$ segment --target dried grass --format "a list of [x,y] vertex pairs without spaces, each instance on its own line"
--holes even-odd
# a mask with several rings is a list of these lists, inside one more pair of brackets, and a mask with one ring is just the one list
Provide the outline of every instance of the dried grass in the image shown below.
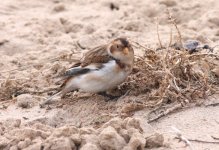
[[154,107],[163,103],[168,102],[176,102],[174,101],[182,102],[187,101],[191,102],[195,102],[199,98],[206,98],[206,96],[213,93],[218,87],[218,81],[217,77],[212,74],[211,70],[212,70],[219,65],[211,62],[218,61],[219,56],[211,53],[207,54],[206,53],[192,54],[192,55],[185,51],[176,50],[173,48],[168,48],[161,51],[150,50],[146,52],[144,57],[136,58],[136,64],[134,70],[135,72],[129,77],[128,81],[123,84],[120,88],[123,89],[132,89],[130,93],[132,95],[146,94],[145,101],[150,106]]
[[[178,34],[178,38],[174,44],[172,44],[172,28],[170,31],[170,39],[168,47],[164,47],[161,43],[160,37],[158,29],[158,22],[157,25],[157,35],[160,48],[155,49],[151,49],[140,44],[132,41],[133,45],[139,49],[141,49],[145,52],[143,57],[136,57],[136,62],[133,74],[129,77],[128,81],[121,85],[120,88],[124,90],[131,89],[130,95],[140,96],[144,106],[140,108],[150,107],[155,108],[149,113],[148,117],[150,122],[154,121],[178,109],[182,108],[189,103],[196,103],[200,104],[210,95],[214,94],[219,88],[219,81],[218,76],[213,73],[213,70],[219,66],[219,55],[215,53],[205,53],[203,48],[197,52],[192,54],[185,50],[183,46],[182,36],[180,31],[175,21],[168,10],[167,12],[168,14],[170,23],[174,26]],[[176,104],[162,112],[153,118],[149,117],[156,111],[153,110],[158,110],[168,104]],[[132,111],[131,107],[129,111]]]

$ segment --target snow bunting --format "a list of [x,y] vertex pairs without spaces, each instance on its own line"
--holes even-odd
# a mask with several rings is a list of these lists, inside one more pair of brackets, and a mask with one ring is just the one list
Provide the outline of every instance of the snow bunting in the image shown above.
[[81,61],[72,66],[69,70],[67,70],[61,78],[65,80],[61,87],[61,91],[56,94],[45,101],[44,104],[48,103],[53,97],[59,95],[64,96],[66,93],[77,90],[85,92],[96,93],[107,96],[110,96],[105,93],[108,90],[112,89],[123,82],[131,72],[133,67],[134,59],[134,51],[129,41],[125,38],[117,38],[108,44],[97,47],[87,52],[81,60]]

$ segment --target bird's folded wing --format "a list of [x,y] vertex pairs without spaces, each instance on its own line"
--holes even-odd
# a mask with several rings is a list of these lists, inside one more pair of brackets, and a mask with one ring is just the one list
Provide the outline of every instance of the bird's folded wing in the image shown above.
[[85,74],[91,71],[97,70],[98,69],[94,67],[90,68],[89,67],[83,68],[79,66],[80,67],[75,67],[71,68],[68,70],[63,74],[57,77],[56,83],[57,82],[68,79],[69,78],[79,75]]
[[110,60],[112,59],[108,54],[107,49],[107,45],[102,45],[104,46],[100,46],[95,48],[91,50],[86,53],[85,54],[81,61],[81,66],[84,67],[85,67],[93,63],[106,63]]
[[106,63],[111,60],[112,60],[112,57],[108,55],[107,50],[107,45],[103,45],[95,48],[87,52],[81,60],[81,61],[73,65],[70,69],[66,71],[63,75],[59,76],[59,81],[63,80],[67,80],[65,82],[71,78],[72,77],[79,75],[85,74],[91,71],[97,70],[102,68],[104,63]]
[[74,76],[87,73],[91,71],[92,70],[94,69],[86,68],[77,67],[75,68],[71,68],[65,72],[62,76]]
[[75,77],[76,76],[85,74],[91,71],[93,71],[99,69],[94,67],[90,68],[89,67],[83,68],[79,66],[80,67],[71,68],[65,72],[65,73],[61,75],[57,78],[56,82],[61,82],[59,81],[65,80],[64,84],[62,84],[61,88],[71,77]]

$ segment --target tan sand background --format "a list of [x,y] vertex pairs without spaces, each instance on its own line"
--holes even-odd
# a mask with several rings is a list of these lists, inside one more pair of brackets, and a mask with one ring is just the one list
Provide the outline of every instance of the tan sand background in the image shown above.
[[[125,36],[146,46],[154,48],[158,46],[156,23],[157,17],[159,22],[159,32],[163,45],[168,45],[170,33],[171,28],[175,38],[177,33],[172,25],[168,22],[167,7],[169,9],[176,21],[181,32],[183,40],[195,39],[211,46],[219,44],[219,0],[157,0],[139,0],[131,1],[121,0],[115,1],[103,0],[4,0],[0,4],[0,84],[9,78],[11,84],[17,84],[22,83],[22,86],[31,90],[43,90],[52,87],[56,87],[53,83],[53,77],[72,65],[75,59],[81,58],[83,52],[100,44],[108,42],[116,37]],[[104,127],[97,132],[93,129],[88,131],[87,127],[92,127],[97,128],[110,119],[119,115],[122,106],[132,98],[127,97],[123,100],[105,102],[103,97],[90,94],[82,94],[78,93],[74,96],[69,96],[66,100],[42,109],[38,107],[39,102],[43,100],[53,93],[21,95],[17,92],[10,94],[15,96],[20,95],[16,98],[6,97],[1,97],[0,115],[0,149],[40,149],[42,142],[48,150],[53,145],[65,145],[68,150],[77,142],[76,137],[72,137],[74,143],[67,141],[65,133],[80,134],[85,129],[88,134],[98,135],[98,138],[92,137],[87,139],[82,136],[85,142],[81,145],[85,145],[94,139],[99,140],[103,138],[98,133],[103,133]],[[163,134],[165,141],[165,146],[156,149],[190,149],[182,142],[178,142],[174,137],[172,133],[171,126],[175,126],[182,132],[185,137],[192,139],[200,139],[210,141],[216,141],[211,136],[219,137],[219,111],[218,107],[212,107],[194,106],[194,107],[172,114],[149,125],[146,121],[147,108],[134,113],[133,112],[132,117],[140,118],[140,122],[143,127],[146,134],[149,135],[154,132],[158,132]],[[202,150],[208,149],[215,150],[219,149],[219,144],[213,144],[192,142],[193,149]],[[85,149],[98,149],[98,147],[88,145]],[[135,49],[136,56],[142,54],[141,50]],[[73,129],[73,126],[80,127],[84,127],[84,129]],[[218,101],[217,94],[212,100]],[[124,131],[129,131],[129,127],[125,127]],[[21,108],[26,104],[29,108]],[[115,137],[118,141],[120,146],[122,142]],[[136,125],[135,130],[140,130]],[[53,135],[54,132],[61,135]],[[111,9],[113,3],[114,10]],[[117,149],[122,148],[118,146]]]

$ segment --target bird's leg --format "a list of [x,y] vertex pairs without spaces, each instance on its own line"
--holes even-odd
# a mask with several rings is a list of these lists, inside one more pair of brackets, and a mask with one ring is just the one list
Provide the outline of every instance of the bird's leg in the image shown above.
[[57,93],[47,99],[41,103],[39,104],[40,108],[43,108],[47,105],[52,103],[54,101],[52,101],[54,97],[58,96],[62,94],[62,91],[61,91]]
[[[70,92],[69,91],[65,89],[64,89],[59,92],[50,97],[41,103],[39,104],[41,108],[45,107],[47,105],[51,104],[53,101],[54,103],[53,99],[58,96],[61,96],[61,100],[62,99],[65,97],[66,93]],[[76,91],[78,90],[74,90],[72,91]]]
[[[121,96],[115,96],[108,94],[106,93],[108,92],[100,92],[96,94],[109,98],[109,100],[116,100]],[[108,101],[107,99],[106,101]]]

